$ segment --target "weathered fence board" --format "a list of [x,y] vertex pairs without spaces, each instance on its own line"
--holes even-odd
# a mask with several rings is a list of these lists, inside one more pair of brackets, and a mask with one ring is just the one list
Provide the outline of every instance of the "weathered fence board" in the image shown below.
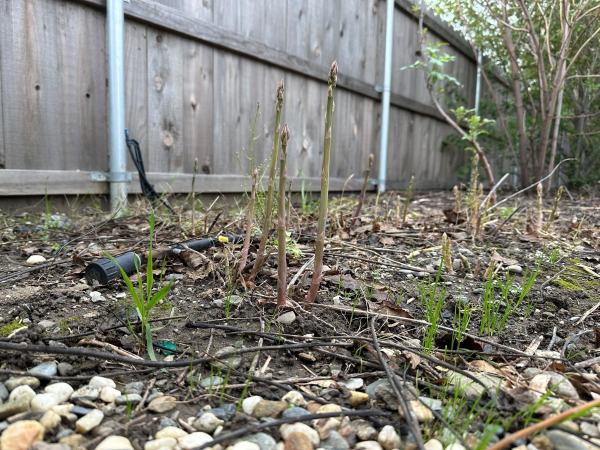
[[[380,107],[385,25],[385,3],[377,0],[136,0],[125,4],[126,125],[132,137],[139,141],[146,167],[163,187],[172,179],[181,193],[189,188],[194,158],[199,159],[198,191],[239,192],[249,170],[250,130],[258,101],[261,105],[255,149],[255,165],[262,164],[269,158],[273,138],[275,91],[281,78],[286,85],[282,123],[290,126],[288,173],[300,187],[303,177],[317,189],[321,168],[328,67],[337,58],[340,68],[334,118],[331,168],[332,186],[340,188],[354,174],[346,189],[359,189],[369,153],[376,154],[373,176],[378,165]],[[15,169],[44,169],[44,187],[50,193],[106,193],[106,185],[90,182],[90,171],[105,171],[108,167],[106,57],[104,0],[4,0],[0,6],[0,105],[0,168],[4,154],[6,170],[0,170],[0,193],[10,195],[40,194],[40,187],[17,189],[6,182]],[[405,0],[396,0],[388,169],[388,186],[403,188],[413,173],[421,187],[449,187],[455,182],[455,168],[466,160],[462,152],[440,152],[442,141],[451,131],[430,102],[422,74],[413,70],[397,70],[414,62],[418,43],[416,19]],[[431,29],[430,41],[450,40],[449,52],[458,58],[447,70],[465,85],[468,107],[474,102],[475,66],[469,46],[436,18],[426,17],[426,25]],[[58,175],[51,170],[65,171],[65,178]],[[132,182],[131,193],[140,189]]]

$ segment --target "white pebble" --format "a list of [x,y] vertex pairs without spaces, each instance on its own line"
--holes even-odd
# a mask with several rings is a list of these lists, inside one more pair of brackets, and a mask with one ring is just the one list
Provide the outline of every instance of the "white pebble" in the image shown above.
[[247,441],[241,441],[237,443],[232,447],[231,446],[231,450],[261,450],[259,446],[255,443]]
[[27,259],[26,263],[29,265],[33,265],[40,264],[46,261],[46,258],[40,255],[32,255]]
[[54,395],[59,399],[59,403],[67,402],[74,390],[69,384],[63,382],[59,383],[49,384],[44,390],[46,393],[50,393]]
[[55,394],[51,393],[45,393],[41,394],[37,394],[31,401],[31,409],[34,411],[48,411],[59,404],[59,400]]
[[126,438],[122,436],[109,436],[102,441],[95,449],[98,450],[116,450],[114,449],[123,450],[133,450],[131,442]]
[[89,381],[89,386],[93,386],[101,388],[108,386],[114,389],[116,388],[116,384],[113,380],[103,377],[99,376],[95,376]]
[[176,439],[189,435],[187,432],[177,427],[169,426],[162,429],[155,434],[155,439],[167,438],[168,437]]
[[144,450],[156,450],[173,449],[177,445],[177,441],[175,438],[168,437],[162,438],[146,442],[144,446]]
[[302,407],[306,406],[307,402],[304,398],[302,394],[298,391],[292,390],[287,393],[282,399],[283,400],[298,407]]
[[35,391],[30,387],[26,385],[21,385],[14,388],[11,392],[9,398],[10,402],[16,401],[21,399],[25,399],[29,402],[36,396]]
[[298,432],[307,436],[316,448],[320,442],[320,437],[317,431],[304,423],[300,423],[284,424],[280,427],[280,433],[284,440],[293,432]]
[[101,391],[100,396],[101,400],[107,403],[111,403],[115,401],[120,395],[121,397],[121,393],[119,390],[115,389],[110,386],[104,386]]
[[246,398],[242,403],[242,408],[245,414],[250,415],[251,415],[256,405],[262,400],[263,400],[262,397],[258,396],[251,396],[253,397]]
[[213,441],[212,437],[206,433],[202,432],[195,432],[188,435],[179,438],[178,443],[182,450],[190,450],[200,446],[201,445],[208,442]]
[[399,448],[400,444],[400,439],[394,427],[390,425],[385,425],[379,433],[378,437],[378,441],[381,446],[386,450],[390,450],[395,448]]
[[[101,423],[105,415],[99,410],[95,409],[79,419],[76,423],[76,427],[77,431],[81,434],[86,434]],[[108,448],[109,447],[103,447]]]

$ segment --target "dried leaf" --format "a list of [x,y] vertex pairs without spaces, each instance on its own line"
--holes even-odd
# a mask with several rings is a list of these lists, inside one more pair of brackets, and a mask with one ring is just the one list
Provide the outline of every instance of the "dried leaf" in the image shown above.
[[379,240],[380,244],[384,245],[394,245],[395,243],[394,239],[391,237],[386,236],[382,236]]
[[501,263],[507,266],[512,265],[514,265],[518,264],[518,260],[502,256],[495,251],[494,251],[491,257],[491,260],[496,262]]
[[413,318],[413,316],[406,310],[388,301],[383,301],[380,306],[378,310],[379,313],[397,317]]

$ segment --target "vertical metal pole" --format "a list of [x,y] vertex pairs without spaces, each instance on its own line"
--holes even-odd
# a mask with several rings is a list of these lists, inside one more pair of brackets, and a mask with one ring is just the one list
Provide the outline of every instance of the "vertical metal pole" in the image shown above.
[[390,100],[392,65],[392,55],[394,26],[395,0],[387,0],[386,9],[386,30],[384,62],[384,73],[382,103],[382,117],[381,134],[379,164],[378,185],[380,193],[385,192],[386,184],[387,159],[389,124]]
[[115,211],[127,197],[126,170],[126,158],[124,132],[125,128],[124,64],[124,23],[123,0],[107,0],[107,37],[108,59],[108,89],[109,95],[108,110],[109,122],[110,192],[111,209]]
[[[477,66],[476,88],[475,103],[475,115],[479,115],[479,111],[481,92],[481,69],[479,63]],[[480,64],[482,64],[482,55],[481,50],[478,50],[478,52],[477,56]]]

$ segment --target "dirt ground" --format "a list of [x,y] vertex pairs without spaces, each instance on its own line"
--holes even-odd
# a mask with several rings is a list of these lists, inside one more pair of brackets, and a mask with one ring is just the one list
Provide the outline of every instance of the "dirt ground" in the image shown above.
[[[464,369],[473,361],[489,361],[495,368],[510,366],[513,390],[521,376],[516,351],[541,356],[525,366],[571,373],[571,365],[596,357],[599,348],[600,285],[600,197],[588,193],[563,195],[554,220],[548,229],[530,229],[537,211],[535,197],[514,197],[482,218],[479,236],[465,213],[455,214],[456,197],[450,192],[414,192],[403,221],[405,193],[368,195],[359,220],[351,224],[358,196],[347,194],[331,198],[323,280],[315,305],[302,305],[311,280],[311,266],[306,264],[314,253],[317,208],[314,202],[296,203],[293,209],[288,257],[288,283],[296,275],[286,308],[276,309],[277,260],[275,246],[260,273],[245,289],[231,273],[239,260],[241,245],[227,245],[202,252],[201,263],[191,267],[178,257],[167,260],[160,284],[174,283],[169,293],[151,312],[151,319],[163,319],[152,334],[159,361],[166,360],[189,361],[228,347],[252,347],[278,344],[251,332],[277,333],[293,340],[302,336],[345,345],[314,348],[263,351],[252,372],[268,380],[306,379],[302,391],[322,396],[324,388],[307,380],[343,379],[359,374],[369,382],[383,377],[376,357],[359,339],[371,336],[369,317],[375,317],[379,340],[412,347]],[[24,342],[136,355],[148,359],[146,349],[132,336],[127,319],[140,331],[127,287],[121,279],[106,286],[90,286],[85,279],[85,265],[106,255],[148,251],[148,208],[143,205],[116,219],[94,210],[66,215],[52,213],[3,215],[0,226],[0,339],[4,342]],[[194,370],[195,382],[215,376],[230,378],[221,398],[195,384],[185,368],[139,373],[131,365],[66,354],[55,359],[73,365],[70,378],[122,372],[114,378],[124,384],[134,381],[156,379],[163,391],[186,400],[180,406],[183,416],[193,414],[203,404],[217,405],[224,399],[235,403],[244,394],[278,401],[282,393],[269,384],[254,382],[206,363]],[[157,210],[154,250],[195,238],[245,232],[245,205],[232,206],[218,203],[197,212],[197,236],[190,234],[190,211],[175,216]],[[392,368],[404,368],[412,376],[441,386],[447,378],[439,368],[408,352],[386,353]],[[48,357],[34,353],[1,351],[0,378],[26,370]],[[573,381],[582,403],[600,394],[595,380]],[[442,236],[449,238],[453,275],[443,263]],[[548,222],[554,198],[547,194],[543,204],[543,226]],[[244,353],[238,371],[249,372],[254,353]],[[433,346],[426,341],[431,327],[415,321],[431,322],[434,317],[437,329],[433,331]],[[36,267],[26,262],[34,254],[46,259]],[[138,430],[139,436],[152,434],[152,424]],[[249,262],[255,261],[257,239],[250,248]],[[350,400],[343,395],[334,401],[350,408]],[[586,369],[591,377],[600,371],[598,363]],[[160,264],[155,262],[155,278],[161,277]],[[469,324],[457,333],[466,314]]]

